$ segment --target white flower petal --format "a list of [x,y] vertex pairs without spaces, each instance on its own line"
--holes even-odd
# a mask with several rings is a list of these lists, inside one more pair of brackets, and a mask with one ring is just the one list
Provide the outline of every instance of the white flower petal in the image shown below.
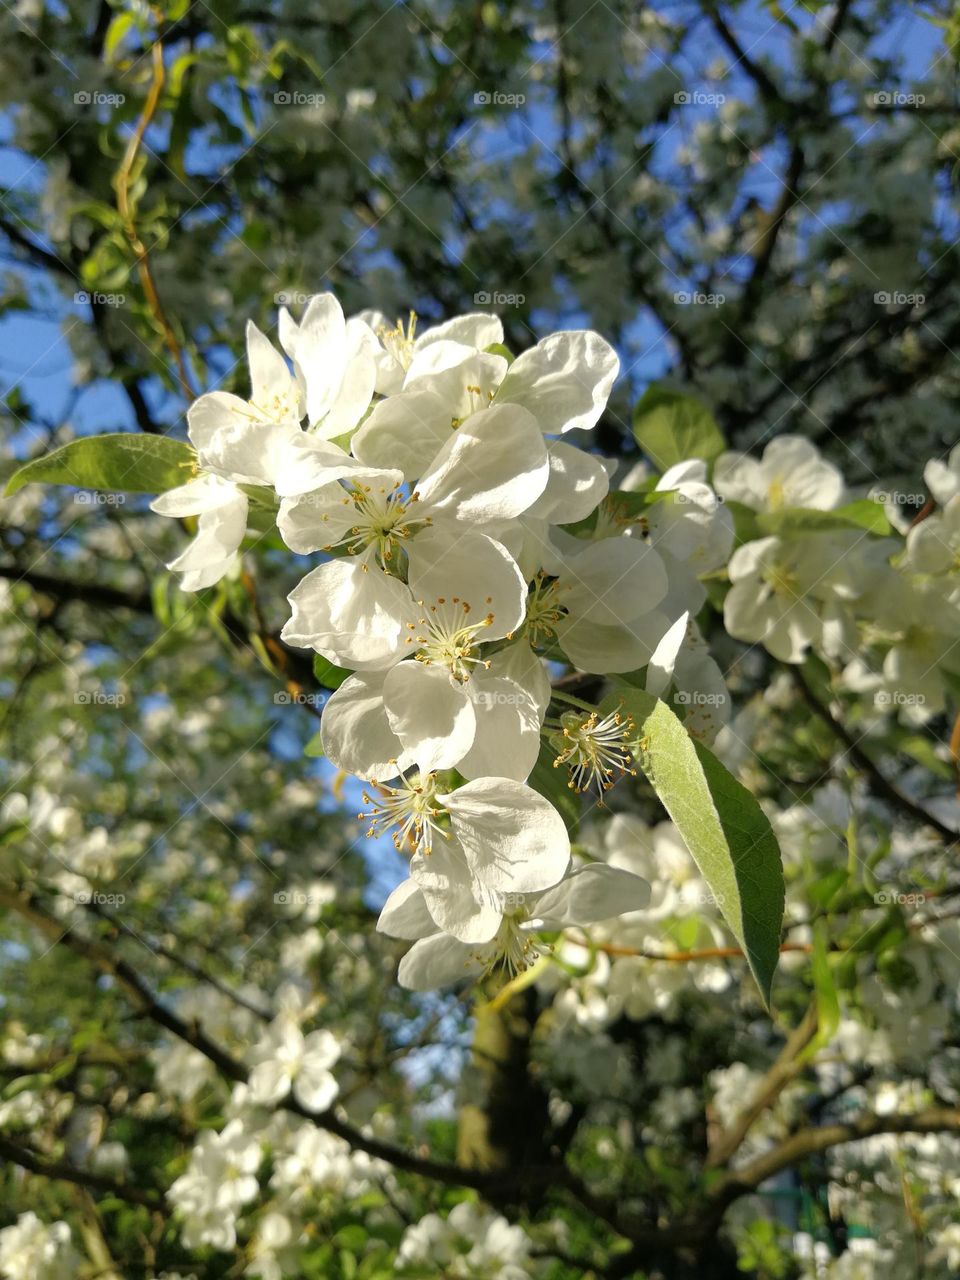
[[234,484],[217,476],[208,474],[199,476],[158,496],[150,504],[150,510],[165,516],[180,517],[200,514],[205,511],[212,510],[236,501],[238,495],[243,496]]
[[669,618],[655,610],[651,613],[616,626],[604,626],[586,618],[569,618],[557,625],[556,634],[561,647],[573,665],[582,671],[599,674],[634,671],[647,663],[669,623]]
[[519,356],[509,368],[498,393],[496,402],[522,405],[535,415],[542,431],[547,434],[557,434],[576,429],[592,429],[602,413],[619,370],[619,361],[612,347],[594,331],[570,331],[552,335]]
[[446,669],[416,661],[405,661],[392,668],[383,683],[383,699],[389,726],[423,774],[454,767],[471,748],[476,728],[476,718],[473,706],[464,686],[452,678]]
[[383,699],[384,672],[370,671],[352,675],[331,695],[323,710],[321,732],[324,753],[333,764],[346,772],[369,781],[389,781],[414,762],[390,727]]
[[341,1055],[340,1044],[332,1032],[325,1028],[320,1028],[309,1033],[304,1040],[305,1060],[310,1062],[315,1068],[328,1070],[338,1061]]
[[666,593],[668,579],[658,554],[639,539],[621,537],[588,543],[584,551],[568,559],[560,575],[563,592],[562,602],[573,616],[586,618],[595,624],[611,626],[624,624],[654,609]]
[[279,315],[279,332],[281,344],[294,363],[305,387],[307,416],[311,424],[321,420],[332,405],[340,386],[346,354],[346,325],[340,304],[331,292],[311,297],[299,325],[283,307]]
[[489,346],[502,344],[504,339],[503,326],[498,316],[485,313],[469,313],[451,319],[428,329],[418,338],[415,345],[418,351],[438,341],[449,340],[475,349],[484,350]]
[[548,801],[530,788],[511,779],[496,777],[487,777],[469,782],[452,793],[438,797],[449,813],[454,832],[459,839],[472,872],[487,888],[503,892],[528,892],[549,887],[561,878],[569,862],[571,844],[562,818]]
[[472,746],[457,764],[459,772],[469,780],[494,774],[522,782],[526,780],[536,763],[540,745],[541,710],[535,696],[515,680],[479,671],[473,675],[468,685],[476,716],[475,731]]
[[686,636],[688,617],[688,613],[683,613],[670,627],[659,642],[650,659],[646,677],[646,691],[659,698],[669,687],[673,679],[676,662]]
[[548,483],[543,493],[525,514],[529,517],[551,519],[567,524],[584,519],[593,512],[609,491],[608,472],[601,459],[560,441],[550,442],[548,450],[550,471]]
[[[171,571],[183,574],[181,584],[184,590],[195,591],[214,584],[229,571],[245,535],[248,506],[247,497],[232,485],[221,482],[222,487],[205,485],[202,501],[207,501],[211,491],[219,493],[222,499],[217,505],[207,505],[200,511],[196,536],[181,554],[167,566]],[[191,486],[183,486],[181,490],[170,491],[182,495],[170,502],[160,514],[175,514],[172,509],[184,501],[196,501],[195,496],[184,497],[182,490]],[[191,495],[199,494],[199,488],[191,488]],[[153,505],[157,511],[160,498]],[[210,482],[216,477],[206,477]]]
[[512,518],[526,510],[543,492],[549,477],[549,466],[546,448],[535,421],[529,413],[510,406],[492,406],[466,419],[451,435],[416,487],[424,507],[457,520],[473,523]]
[[338,1095],[339,1089],[336,1079],[328,1070],[306,1061],[294,1078],[292,1092],[297,1101],[304,1107],[313,1112],[321,1112],[327,1110]]
[[413,608],[409,589],[397,579],[382,572],[370,558],[345,557],[322,565],[307,575],[287,598],[294,612],[282,630],[282,638],[292,645],[314,649],[336,664],[356,669],[390,666],[401,657],[407,622],[412,621]]
[[272,483],[279,497],[294,497],[305,494],[340,479],[362,480],[366,483],[388,483],[391,487],[403,479],[397,470],[385,471],[359,463],[342,449],[328,441],[298,430],[284,441],[276,461]]
[[290,1090],[290,1076],[284,1063],[276,1059],[269,1059],[253,1067],[248,1080],[251,1101],[258,1105],[274,1105],[286,1097]]
[[[252,321],[248,319],[246,327],[246,344],[251,383],[251,402],[267,418],[276,420],[275,405],[286,405],[291,399],[292,376],[283,357]],[[296,414],[284,413],[298,424],[300,419]]]
[[275,471],[290,440],[302,434],[296,422],[283,423],[265,422],[256,417],[248,403],[228,393],[212,392],[199,398],[188,410],[188,434],[197,451],[203,469],[239,483],[272,485]]
[[416,942],[399,963],[398,982],[406,989],[416,991],[427,991],[456,982],[480,971],[481,967],[474,955],[472,948],[440,932]]
[[527,592],[526,583],[514,560],[502,545],[486,535],[471,530],[465,532],[443,526],[424,530],[408,544],[410,590],[427,611],[444,601],[447,612],[452,618],[451,602],[458,599],[457,609],[463,611],[463,601],[470,605],[463,617],[478,625],[491,618],[476,635],[479,642],[503,638],[518,629],[524,618]]
[[426,907],[436,925],[445,933],[463,942],[483,943],[493,938],[500,926],[502,918],[502,905],[474,879],[460,847],[453,841],[435,843],[430,857],[417,854],[411,861],[411,876],[421,889]]
[[644,909],[650,902],[651,888],[648,882],[631,873],[608,865],[597,863],[578,868],[558,884],[544,893],[530,908],[541,928],[561,928],[570,925],[585,925],[613,918],[632,911]]
[[407,879],[394,889],[383,906],[377,924],[377,931],[395,938],[411,940],[422,938],[436,932],[436,924],[427,909],[423,894],[418,884],[413,879]]
[[448,403],[431,385],[424,385],[386,398],[377,403],[351,440],[351,448],[356,458],[371,466],[398,468],[406,481],[413,481],[427,469],[441,448],[451,438],[452,422]]

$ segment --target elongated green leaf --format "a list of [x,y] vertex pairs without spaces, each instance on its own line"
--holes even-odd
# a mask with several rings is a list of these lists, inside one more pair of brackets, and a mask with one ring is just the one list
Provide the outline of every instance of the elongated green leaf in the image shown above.
[[161,493],[187,482],[195,469],[195,453],[187,443],[167,437],[124,433],[80,438],[30,462],[18,469],[8,482],[5,492],[10,496],[28,483],[39,482],[110,491]]
[[709,409],[693,397],[653,384],[647,390],[634,409],[633,432],[638,444],[661,471],[681,461],[698,458],[710,463],[726,448],[725,441]]
[[604,702],[604,710],[621,705],[637,724],[637,760],[680,833],[709,886],[726,921],[742,947],[765,1004],[769,1005],[772,980],[778,960],[784,893],[779,847],[767,819],[756,800],[705,746],[695,742],[670,707],[645,692],[624,686]]
[[840,530],[860,529],[879,536],[891,535],[892,529],[882,504],[869,499],[861,499],[834,510],[825,510],[801,508],[787,508],[774,512],[764,512],[757,515],[756,520],[757,526],[762,534],[782,535]]

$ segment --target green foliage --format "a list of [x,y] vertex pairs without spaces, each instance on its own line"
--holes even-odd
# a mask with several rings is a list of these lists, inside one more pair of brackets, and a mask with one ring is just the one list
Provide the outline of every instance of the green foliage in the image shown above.
[[692,739],[677,716],[664,703],[639,690],[625,686],[606,700],[603,709],[614,710],[619,704],[637,725],[636,758],[677,828],[712,891],[722,914],[743,949],[764,1002],[769,1005],[774,972],[778,962],[784,895],[779,849],[768,820],[754,797],[725,768],[707,748]]
[[773,512],[762,512],[756,515],[756,526],[761,534],[782,536],[850,529],[861,529],[878,536],[891,535],[892,529],[882,504],[869,499],[862,499],[832,510],[789,508]]
[[711,464],[726,447],[723,436],[709,409],[695,397],[677,392],[653,383],[637,403],[633,415],[633,435],[639,445],[661,472],[679,462],[696,458]]
[[77,439],[20,467],[7,483],[6,494],[11,496],[28,483],[38,482],[87,488],[104,491],[161,493],[187,482],[194,472],[195,454],[187,443],[164,436],[118,433]]

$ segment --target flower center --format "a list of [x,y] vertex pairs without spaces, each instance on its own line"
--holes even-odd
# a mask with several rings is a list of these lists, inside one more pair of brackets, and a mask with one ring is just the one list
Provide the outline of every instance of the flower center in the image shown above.
[[435,603],[428,606],[422,601],[417,602],[424,612],[417,622],[407,624],[410,634],[405,642],[409,645],[417,644],[416,661],[445,667],[453,679],[461,683],[468,681],[473,668],[480,665],[487,667],[491,664],[480,655],[480,634],[494,622],[494,613],[488,609],[493,597],[487,597],[485,601],[488,610],[483,617],[472,618],[472,604],[458,596],[450,597],[439,597]]
[[483,408],[489,407],[494,398],[496,393],[494,389],[488,389],[485,393],[481,386],[476,384],[467,384],[464,389],[467,403],[466,411],[462,414],[451,418],[451,428],[456,429],[469,417]]
[[300,401],[300,391],[295,381],[291,378],[289,388],[282,394],[274,394],[264,405],[252,400],[248,401],[256,418],[266,423],[277,424],[300,422],[302,416]]
[[393,787],[377,783],[376,790],[379,797],[375,800],[366,790],[362,797],[364,804],[371,806],[369,812],[358,814],[358,818],[370,822],[365,834],[369,839],[390,833],[396,849],[402,852],[408,841],[412,839],[416,852],[430,855],[434,833],[447,837],[436,820],[444,811],[434,803],[437,793],[435,775],[431,774],[424,778],[416,774],[409,778],[404,778],[399,786]]
[[415,516],[411,510],[420,498],[415,492],[407,498],[402,495],[399,484],[392,489],[355,483],[342,501],[348,506],[352,504],[356,512],[356,522],[339,541],[324,547],[327,552],[338,546],[342,547],[350,554],[360,554],[369,547],[375,547],[380,564],[385,567],[401,544],[415,533],[419,527],[430,525],[433,518]]
[[393,330],[382,325],[377,331],[377,335],[386,351],[391,355],[404,370],[408,369],[412,360],[417,320],[416,313],[411,309],[405,328],[403,321],[398,319]]
[[792,600],[798,600],[802,594],[799,587],[799,579],[796,571],[786,564],[774,563],[763,570],[762,579],[771,589],[775,595]]
[[474,957],[483,964],[486,976],[500,970],[510,979],[527,970],[539,958],[543,949],[534,936],[521,927],[528,917],[527,909],[521,908],[503,917],[495,938]]
[[541,646],[555,638],[557,626],[568,613],[560,601],[559,596],[562,589],[557,578],[550,578],[541,571],[537,576],[527,601],[527,623],[530,642],[535,646]]
[[561,734],[554,740],[558,751],[553,767],[568,766],[571,775],[568,787],[581,793],[595,786],[600,791],[609,790],[619,778],[627,774],[636,776],[629,744],[636,736],[636,726],[630,716],[622,716],[619,711],[611,712],[601,719],[597,712],[567,711],[561,717]]

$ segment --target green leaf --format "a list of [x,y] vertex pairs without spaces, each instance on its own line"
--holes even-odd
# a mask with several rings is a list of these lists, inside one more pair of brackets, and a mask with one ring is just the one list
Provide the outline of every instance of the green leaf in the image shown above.
[[661,471],[681,461],[698,458],[710,463],[726,448],[724,439],[709,409],[693,397],[653,384],[647,390],[634,409],[633,432],[638,444]]
[[308,741],[304,748],[304,753],[307,757],[314,758],[323,758],[325,754],[323,746],[321,732],[317,731]]
[[693,740],[671,708],[646,692],[624,686],[604,701],[603,710],[614,710],[618,704],[634,719],[638,730],[636,758],[680,833],[711,890],[726,921],[742,947],[765,1004],[769,1007],[772,979],[778,962],[784,891],[779,849],[767,818],[754,797],[735,779],[709,750]]
[[195,472],[195,453],[187,443],[164,436],[124,433],[81,438],[20,467],[8,482],[5,493],[8,497],[30,482],[67,485],[98,490],[152,493],[161,493],[187,482]]
[[787,508],[779,511],[759,513],[756,518],[757,527],[763,535],[782,535],[855,529],[861,529],[878,536],[886,536],[892,534],[892,528],[887,518],[883,505],[870,499],[860,499],[837,509],[824,511],[819,509]]
[[335,666],[317,653],[313,660],[314,675],[321,687],[336,691],[354,672],[353,671]]

